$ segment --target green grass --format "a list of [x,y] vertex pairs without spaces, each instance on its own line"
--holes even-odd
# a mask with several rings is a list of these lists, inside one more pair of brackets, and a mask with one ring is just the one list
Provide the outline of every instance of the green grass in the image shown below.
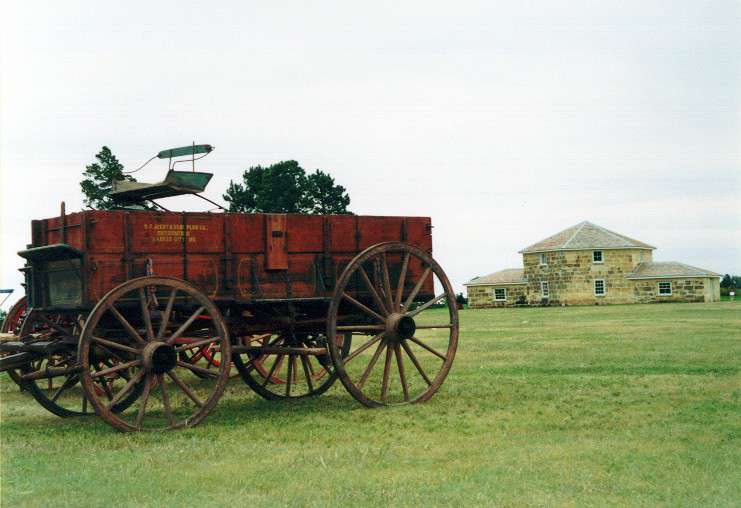
[[711,304],[678,304],[588,307],[467,310],[461,312],[461,339],[454,368],[440,392],[427,404],[379,410],[362,409],[339,384],[318,399],[288,405],[260,400],[238,381],[232,381],[215,412],[196,429],[160,434],[120,434],[96,419],[60,419],[45,412],[4,377],[1,386],[2,506],[39,506],[356,505],[606,505],[738,505],[741,495],[741,309],[733,302]]

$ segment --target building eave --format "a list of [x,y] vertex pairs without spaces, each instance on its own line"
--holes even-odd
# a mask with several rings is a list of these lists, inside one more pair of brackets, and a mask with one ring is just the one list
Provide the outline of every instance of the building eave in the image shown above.
[[538,249],[540,250],[521,250],[517,252],[520,254],[524,254],[545,253],[550,252],[573,251],[591,251],[598,250],[602,251],[613,250],[656,250],[656,247],[651,246],[647,247],[594,247],[572,248]]
[[722,278],[722,276],[717,274],[714,275],[710,274],[696,274],[694,275],[661,275],[639,276],[625,276],[625,279],[632,280],[640,280],[663,279],[687,279],[718,278]]
[[467,283],[463,284],[464,287],[479,286],[496,286],[519,285],[526,285],[529,283],[526,281],[522,282],[498,282],[476,283]]

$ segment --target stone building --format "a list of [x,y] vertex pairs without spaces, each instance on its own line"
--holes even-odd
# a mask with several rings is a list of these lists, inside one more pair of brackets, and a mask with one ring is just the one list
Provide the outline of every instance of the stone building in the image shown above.
[[477,277],[466,283],[470,307],[489,307],[525,305],[577,305],[664,302],[711,302],[720,300],[719,274],[676,262],[654,262],[652,246],[585,221],[521,250],[524,268],[503,270],[481,277]]

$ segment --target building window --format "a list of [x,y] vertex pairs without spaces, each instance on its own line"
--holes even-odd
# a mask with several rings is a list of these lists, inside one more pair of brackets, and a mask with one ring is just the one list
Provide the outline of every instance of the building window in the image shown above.
[[603,263],[603,251],[599,250],[595,250],[597,251],[593,251],[593,263]]
[[606,285],[604,280],[602,279],[596,279],[594,282],[594,294],[597,296],[602,296],[606,294]]
[[497,301],[504,301],[507,299],[507,295],[506,288],[495,288],[494,291],[494,300]]
[[659,282],[658,285],[658,294],[661,296],[671,296],[672,294],[672,287],[671,282]]
[[548,261],[547,256],[545,253],[541,253],[539,256],[539,264],[542,266],[544,266],[548,264]]
[[542,281],[540,282],[541,292],[541,296],[544,298],[549,298],[549,285],[547,281]]

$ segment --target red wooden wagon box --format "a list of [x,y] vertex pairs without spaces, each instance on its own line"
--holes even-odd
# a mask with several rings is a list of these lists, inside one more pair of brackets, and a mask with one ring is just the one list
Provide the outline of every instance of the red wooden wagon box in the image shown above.
[[[393,217],[338,215],[323,216],[290,214],[181,213],[138,211],[94,211],[81,212],[32,222],[32,246],[21,255],[31,260],[29,279],[33,305],[46,308],[91,307],[111,289],[132,278],[148,275],[175,277],[190,282],[213,300],[247,302],[281,299],[331,298],[337,277],[358,253],[374,245],[385,242],[403,242],[432,253],[431,220],[426,217]],[[411,284],[423,271],[421,261],[415,259],[408,266],[407,284]],[[420,297],[433,296],[432,278],[428,278],[420,291]],[[390,273],[398,275],[401,267],[401,255],[390,260]],[[361,286],[362,299],[369,297]]]

